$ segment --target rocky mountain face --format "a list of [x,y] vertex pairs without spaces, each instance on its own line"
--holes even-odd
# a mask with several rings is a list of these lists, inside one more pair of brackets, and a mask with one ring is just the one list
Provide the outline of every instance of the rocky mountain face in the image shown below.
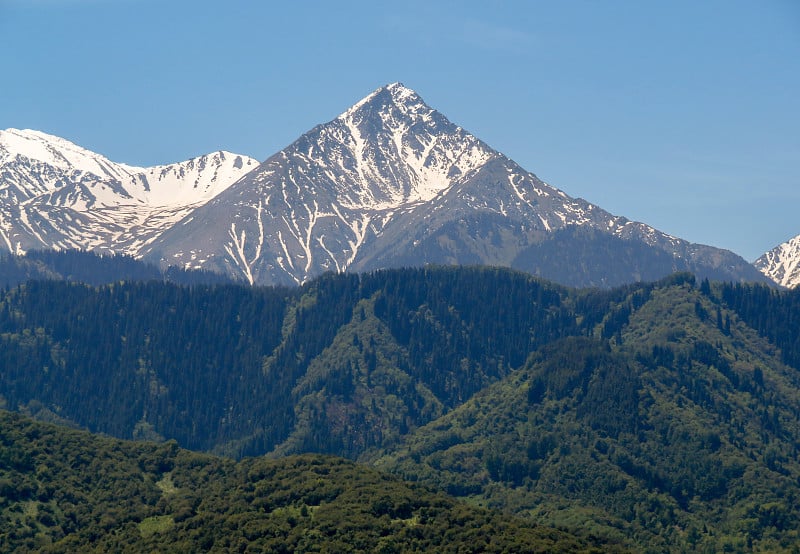
[[[155,240],[142,251],[146,259],[222,271],[243,277],[250,283],[296,284],[326,271],[364,271],[382,268],[431,264],[488,264],[514,267],[552,278],[557,267],[569,266],[567,284],[607,286],[647,278],[657,278],[677,270],[690,270],[708,278],[764,280],[748,263],[731,252],[690,243],[607,212],[583,200],[574,199],[536,177],[427,106],[415,92],[396,82],[377,90],[332,121],[314,128]],[[573,253],[589,250],[585,233],[574,233],[573,229],[593,230],[592,240],[602,241],[604,250],[598,260]],[[558,235],[562,249],[552,262],[542,263],[535,252]]]
[[754,262],[754,266],[758,269],[765,275],[780,285],[789,288],[794,288],[800,285],[800,234],[764,254]]
[[329,123],[314,128],[284,150],[272,156],[237,185],[193,213],[182,225],[163,235],[147,249],[144,256],[186,264],[196,260],[215,269],[244,276],[249,282],[297,284],[325,271],[344,271],[376,249],[376,241],[405,213],[430,204],[439,195],[474,173],[498,154],[422,102],[418,95],[397,83],[378,90]]
[[0,132],[0,245],[13,253],[46,249],[78,249],[137,255],[141,248],[196,208],[208,201],[257,164],[252,158],[221,151],[174,164],[145,168],[116,163],[63,139],[37,131],[9,129]]
[[607,212],[585,200],[572,198],[538,178],[426,105],[417,93],[396,82],[375,91],[327,124],[319,125],[259,165],[249,158],[222,152],[170,166],[136,168],[115,163],[55,137],[29,131],[5,131],[0,142],[0,244],[12,252],[46,248],[120,252],[165,266],[216,271],[252,284],[299,284],[327,271],[367,271],[381,268],[432,264],[483,264],[509,266],[578,286],[609,286],[688,270],[712,279],[765,281],[765,277],[739,256],[724,250],[693,244]]

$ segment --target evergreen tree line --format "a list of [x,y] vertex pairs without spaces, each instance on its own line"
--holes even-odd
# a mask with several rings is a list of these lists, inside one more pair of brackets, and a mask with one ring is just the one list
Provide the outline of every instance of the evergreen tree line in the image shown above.
[[[333,342],[343,325],[352,320],[357,302],[373,299],[376,313],[405,353],[394,358],[413,379],[429,388],[445,406],[454,406],[523,363],[529,352],[555,337],[582,332],[569,306],[562,304],[569,291],[516,272],[490,269],[431,268],[422,270],[395,270],[363,275],[326,275],[298,289],[261,288],[227,285],[189,287],[160,282],[125,282],[95,287],[60,281],[33,281],[5,289],[0,296],[0,391],[6,406],[72,422],[88,429],[122,437],[173,438],[189,448],[209,450],[226,443],[238,444],[231,453],[241,455],[268,452],[287,437],[297,419],[292,391],[313,360]],[[345,395],[355,387],[353,369],[339,375],[340,386],[330,386]],[[378,368],[375,346],[359,345],[365,352],[369,371]]]
[[195,270],[183,269],[173,266],[163,270],[158,267],[123,254],[113,254],[101,255],[96,253],[77,250],[56,251],[52,250],[30,251],[24,255],[14,255],[7,253],[0,253],[0,286],[15,286],[30,280],[62,280],[97,285],[126,281],[166,281],[185,285],[204,284],[224,284],[232,281],[224,275],[203,270]]
[[469,505],[341,459],[316,455],[271,460],[250,458],[241,462],[180,450],[173,441],[162,444],[123,441],[49,425],[0,410],[0,551],[9,552],[73,553],[78,552],[170,552],[181,553],[210,552],[456,552],[473,551],[505,553],[624,551],[617,545],[582,539],[568,533]]
[[[734,283],[724,283],[719,286],[719,298],[750,326],[781,349],[783,362],[800,369],[800,289],[788,290],[780,290],[762,285]],[[730,326],[730,321],[718,317],[717,322],[723,329]]]
[[[310,403],[306,414],[297,407],[297,387],[313,362],[330,349],[345,326],[365,317],[362,301],[371,301],[375,316],[389,332],[390,346],[350,339],[358,358],[332,366],[325,392],[348,410],[366,401],[363,390],[373,395],[371,412],[394,421],[400,431],[380,431],[380,420],[361,432],[371,434],[376,445],[429,421],[441,411],[434,403],[450,410],[523,365],[530,354],[562,337],[591,335],[618,341],[629,319],[659,286],[697,286],[692,275],[680,274],[657,283],[630,285],[619,289],[575,291],[506,269],[432,267],[383,271],[362,275],[325,275],[297,289],[255,288],[233,285],[178,285],[156,281],[90,286],[60,281],[31,281],[0,292],[0,402],[9,408],[25,410],[42,418],[71,422],[87,429],[126,438],[173,438],[186,448],[223,451],[236,456],[267,453],[286,440],[301,420],[320,428],[309,435],[328,442],[329,448],[305,439],[303,447],[358,457],[370,443],[352,443],[331,437],[331,404]],[[788,363],[797,367],[792,349],[782,346],[797,341],[796,295],[752,285],[725,285],[720,295],[744,320],[755,317],[762,306],[765,332],[772,332]],[[389,394],[405,403],[403,417],[394,417],[380,394]],[[747,374],[737,387],[755,387],[758,377]],[[717,359],[715,366],[735,380],[738,374]],[[388,368],[407,376],[386,382]],[[668,350],[646,352],[646,356],[672,355]],[[701,399],[703,386],[692,388]]]

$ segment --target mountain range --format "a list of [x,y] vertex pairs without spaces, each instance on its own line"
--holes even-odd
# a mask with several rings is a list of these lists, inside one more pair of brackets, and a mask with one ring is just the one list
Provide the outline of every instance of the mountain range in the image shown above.
[[417,93],[397,82],[378,89],[328,123],[317,126],[261,164],[249,157],[221,151],[176,164],[145,168],[116,163],[59,138],[36,131],[0,130],[0,246],[14,253],[46,249],[79,249],[132,256],[157,265],[218,272],[251,284],[297,285],[328,271],[366,271],[391,267],[443,264],[508,266],[574,286],[611,286],[627,282],[656,279],[676,271],[690,270],[704,279],[767,281],[767,277],[731,251],[691,243],[608,212],[585,200],[573,198],[544,182],[425,104]]

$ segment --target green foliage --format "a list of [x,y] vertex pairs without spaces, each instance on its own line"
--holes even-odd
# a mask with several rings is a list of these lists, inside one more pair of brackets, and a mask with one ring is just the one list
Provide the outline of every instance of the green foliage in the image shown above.
[[563,303],[568,291],[513,271],[481,268],[430,268],[381,272],[368,275],[326,275],[297,290],[224,286],[181,287],[162,283],[121,283],[98,287],[55,282],[33,282],[0,292],[0,390],[6,406],[52,420],[69,421],[87,429],[125,438],[174,438],[183,446],[239,457],[252,454],[315,451],[358,457],[371,447],[388,445],[404,433],[432,420],[522,364],[530,351],[558,337],[581,332],[571,308]]
[[[25,463],[18,462],[14,453],[0,464],[0,549],[4,552],[316,552],[600,552],[601,543],[586,541],[556,530],[467,505],[339,458],[306,455],[279,460],[245,459],[239,463],[180,450],[173,443],[161,444],[124,442],[40,423],[0,410],[0,439],[6,452],[25,452]],[[602,550],[620,550],[610,544]]]
[[[165,436],[197,449],[209,449],[229,437],[252,433],[254,424],[266,425],[268,414],[258,414],[272,389],[264,380],[261,368],[263,356],[277,346],[289,292],[281,289],[248,289],[232,286],[186,288],[162,283],[126,283],[95,288],[61,282],[31,282],[0,295],[0,365],[3,369],[1,393],[10,407],[23,407],[34,401],[58,415],[89,429],[127,438]],[[247,418],[238,417],[240,408],[248,412]]]
[[777,360],[772,350],[723,306],[723,328],[709,315],[717,309],[713,301],[696,289],[691,279],[674,279],[669,283],[587,295],[580,301],[603,308],[607,317],[590,317],[596,338],[570,337],[551,342],[532,354],[523,368],[481,392],[455,410],[406,437],[402,444],[373,457],[377,466],[485,504],[532,517],[538,522],[622,540],[641,551],[789,551],[800,547],[800,534],[787,522],[800,520],[800,462],[800,374]]
[[[748,285],[727,283],[717,286],[719,296],[726,305],[736,312],[737,316],[781,349],[781,355],[784,362],[800,370],[800,319],[797,315],[800,311],[800,289],[781,291],[762,285]],[[730,327],[730,320],[728,316],[724,325]]]
[[[637,551],[791,550],[799,541],[791,522],[799,520],[800,376],[797,294],[753,285],[722,285],[679,273],[661,281],[605,290],[572,291],[513,271],[490,268],[427,268],[358,275],[326,275],[297,289],[126,283],[93,287],[55,282],[33,282],[0,291],[0,405],[50,421],[73,424],[120,437],[160,440],[232,456],[327,453],[365,461],[478,503],[512,511],[540,522],[627,542]],[[207,546],[210,512],[181,483],[172,453],[178,445],[166,442],[160,455],[137,453],[137,471],[148,476],[162,511],[144,513],[130,525],[130,536],[178,534],[192,520],[194,545]],[[61,516],[35,499],[36,483],[8,478],[0,481],[0,492],[15,502],[32,532]],[[399,495],[370,500],[369,514],[411,528],[423,512]],[[282,518],[279,536],[289,537],[299,521],[326,513],[321,500],[299,503],[294,497],[274,510],[264,503],[261,508]],[[28,451],[6,444],[0,447],[0,468],[25,473],[40,467]],[[257,529],[261,524],[242,516],[241,529]]]

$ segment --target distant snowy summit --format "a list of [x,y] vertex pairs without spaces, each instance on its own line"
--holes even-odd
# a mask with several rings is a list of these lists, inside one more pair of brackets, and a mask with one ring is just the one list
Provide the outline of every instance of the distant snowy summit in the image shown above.
[[796,288],[800,283],[800,234],[764,254],[754,262],[755,267],[768,277],[780,285],[789,288]]
[[113,162],[101,155],[82,148],[69,141],[39,131],[9,129],[0,132],[0,245],[15,253],[38,249],[80,249],[138,254],[138,249],[185,216],[192,209],[209,201],[258,164],[253,158],[221,151],[173,164],[144,168]]
[[428,106],[417,93],[398,82],[379,88],[329,122],[315,127],[261,164],[248,157],[222,152],[172,165],[146,169],[117,164],[56,137],[33,131],[6,130],[0,137],[0,244],[13,252],[46,248],[77,248],[124,253],[164,265],[221,272],[252,284],[300,284],[326,271],[367,271],[381,268],[430,264],[480,264],[510,266],[571,285],[610,286],[686,270],[718,280],[766,280],[756,269],[732,252],[686,242],[641,223],[615,216],[584,200],[575,199],[547,184]]

